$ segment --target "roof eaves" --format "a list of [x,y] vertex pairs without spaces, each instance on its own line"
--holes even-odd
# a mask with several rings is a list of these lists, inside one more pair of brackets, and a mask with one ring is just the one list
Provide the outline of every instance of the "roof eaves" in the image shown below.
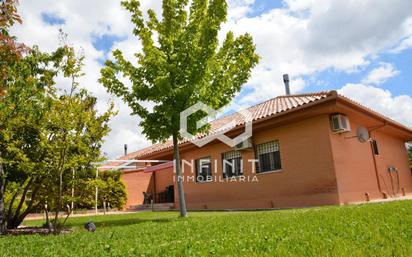
[[390,118],[383,115],[378,112],[359,103],[345,96],[341,95],[338,94],[338,99],[356,108],[373,116],[378,119],[390,124],[403,130],[406,130],[407,132],[412,134],[412,128],[406,126]]

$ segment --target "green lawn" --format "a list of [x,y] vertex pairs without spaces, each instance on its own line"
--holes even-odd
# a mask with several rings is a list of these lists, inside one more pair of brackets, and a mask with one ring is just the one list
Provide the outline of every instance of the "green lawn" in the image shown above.
[[[152,212],[107,216],[73,218],[69,220],[69,225],[76,232],[58,236],[11,236],[0,238],[0,256],[210,256],[335,256],[412,256],[412,200],[379,204],[372,204],[356,206],[314,208],[276,211],[246,212],[191,212],[188,219],[178,218],[178,212]],[[99,229],[94,233],[85,232],[82,227],[84,222],[93,220]],[[37,225],[41,222],[29,222],[28,225]]]

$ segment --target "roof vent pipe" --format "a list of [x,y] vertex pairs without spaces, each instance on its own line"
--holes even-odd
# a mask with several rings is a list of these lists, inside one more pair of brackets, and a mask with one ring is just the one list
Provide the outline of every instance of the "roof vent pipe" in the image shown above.
[[286,95],[290,95],[290,91],[289,80],[289,76],[288,74],[284,74],[283,77],[283,79],[285,86]]
[[126,144],[124,144],[124,155],[127,155],[128,145]]

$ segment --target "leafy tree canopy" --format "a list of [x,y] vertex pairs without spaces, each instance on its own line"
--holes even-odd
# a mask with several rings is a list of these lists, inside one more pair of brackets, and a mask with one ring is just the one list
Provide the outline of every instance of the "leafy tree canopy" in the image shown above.
[[[3,212],[4,221],[10,229],[19,225],[27,214],[34,210],[42,209],[47,202],[49,209],[59,212],[66,204],[65,193],[71,185],[70,179],[72,171],[76,171],[79,177],[86,171],[95,170],[93,163],[102,160],[101,146],[103,142],[103,137],[109,132],[108,121],[114,114],[112,105],[104,114],[99,114],[96,109],[96,99],[85,90],[78,88],[77,78],[81,76],[82,57],[77,57],[72,47],[64,46],[51,53],[43,53],[36,47],[16,61],[8,71],[7,82],[7,92],[0,102],[0,151],[1,155],[0,162],[3,168],[3,175],[4,187],[1,194],[8,192],[7,203]],[[58,90],[55,84],[55,79],[58,74],[62,74],[73,83],[69,91]]]
[[[162,17],[160,21],[153,10],[148,11],[148,20],[144,20],[138,0],[122,1],[123,6],[130,11],[135,28],[133,32],[140,40],[142,44],[142,51],[136,54],[139,63],[134,64],[125,59],[121,51],[117,50],[113,52],[116,61],[106,61],[106,67],[102,69],[100,82],[106,87],[108,91],[124,99],[132,109],[133,113],[142,117],[141,125],[144,133],[151,141],[163,141],[178,133],[179,129],[179,116],[182,111],[199,101],[203,102],[216,109],[225,106],[241,88],[250,76],[251,68],[255,66],[259,59],[255,52],[255,48],[251,36],[247,34],[237,37],[231,32],[227,33],[223,43],[219,46],[218,33],[222,23],[226,21],[227,11],[227,5],[225,0],[193,0],[189,9],[187,0],[164,0]],[[131,86],[125,85],[119,77],[119,74],[130,80]],[[153,103],[153,108],[145,108],[141,101]]]
[[[178,141],[181,136],[179,132],[180,120],[180,113],[189,107],[200,101],[215,109],[219,109],[229,103],[250,76],[251,70],[257,63],[259,58],[255,51],[255,46],[249,34],[241,35],[237,37],[232,32],[228,32],[220,46],[218,34],[222,23],[226,21],[227,13],[227,4],[225,0],[192,0],[189,5],[189,0],[162,0],[162,16],[160,20],[153,10],[149,10],[145,19],[138,0],[122,1],[122,6],[132,13],[131,20],[135,27],[133,34],[138,37],[142,45],[142,50],[136,53],[137,63],[132,63],[125,59],[121,51],[117,50],[113,51],[114,61],[106,60],[106,65],[101,71],[100,81],[108,91],[122,98],[132,108],[132,114],[142,117],[140,124],[146,137],[153,142],[164,141],[172,137],[173,141],[176,164],[176,170],[181,216],[187,216],[186,212],[183,187],[180,177],[181,173]],[[193,133],[200,131],[195,127],[196,121],[203,113],[198,113],[189,119],[188,128]],[[129,80],[131,85],[123,84],[122,76]],[[201,130],[206,130],[208,126],[204,126]]]

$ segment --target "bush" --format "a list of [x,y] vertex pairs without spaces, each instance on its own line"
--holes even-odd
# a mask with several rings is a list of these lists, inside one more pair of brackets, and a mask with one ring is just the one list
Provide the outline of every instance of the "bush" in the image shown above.
[[[86,178],[76,180],[75,185],[75,196],[73,200],[75,204],[76,209],[90,209],[95,207],[95,196],[96,184],[99,190],[98,197],[98,207],[101,208],[103,207],[103,203],[106,202],[111,208],[122,209],[126,203],[127,197],[125,186],[121,180],[121,173],[117,171],[105,171],[103,172],[99,172],[99,178],[95,179],[94,174],[88,174]],[[67,202],[69,202],[73,199],[71,197],[67,198]]]

